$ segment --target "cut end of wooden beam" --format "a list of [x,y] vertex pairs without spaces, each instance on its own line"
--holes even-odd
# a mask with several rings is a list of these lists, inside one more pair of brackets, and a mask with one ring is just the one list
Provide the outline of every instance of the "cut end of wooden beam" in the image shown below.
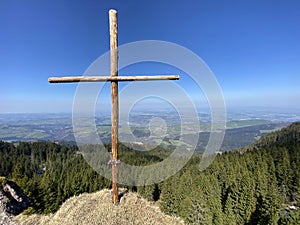
[[113,9],[110,9],[109,12],[109,14],[117,14],[117,10]]
[[54,83],[56,81],[54,81],[56,77],[52,77],[48,78],[48,80],[49,83]]

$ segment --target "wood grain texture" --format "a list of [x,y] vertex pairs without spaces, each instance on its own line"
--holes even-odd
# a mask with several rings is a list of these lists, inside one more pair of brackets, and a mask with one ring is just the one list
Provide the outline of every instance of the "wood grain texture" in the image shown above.
[[138,76],[81,76],[61,77],[52,77],[48,78],[48,82],[51,83],[63,83],[82,82],[96,82],[115,81],[145,81],[166,80],[179,80],[180,77],[177,75],[160,75],[146,76],[142,75],[140,76],[136,75]]
[[[111,129],[112,141],[112,200],[113,204],[117,204],[119,202],[118,195],[118,178],[117,163],[116,165],[118,154],[118,117],[119,113],[118,94],[118,81],[111,81],[111,86],[112,108],[112,125]],[[118,77],[118,41],[117,18],[117,11],[112,9],[109,12],[110,34],[110,67],[111,77]]]

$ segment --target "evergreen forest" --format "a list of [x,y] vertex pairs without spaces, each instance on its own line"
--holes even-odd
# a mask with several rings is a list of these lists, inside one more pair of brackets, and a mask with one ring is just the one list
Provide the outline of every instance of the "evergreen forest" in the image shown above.
[[[269,224],[300,224],[300,123],[293,123],[287,127],[263,137],[248,147],[234,151],[218,154],[212,164],[204,171],[198,170],[201,159],[201,154],[194,154],[182,170],[160,183],[146,186],[134,186],[126,187],[131,191],[136,192],[148,200],[158,202],[162,211],[167,214],[182,217],[187,224],[243,225],[258,224],[264,225]],[[46,214],[55,212],[65,200],[72,196],[87,192],[88,193],[107,188],[111,188],[111,181],[99,175],[89,166],[75,145],[59,144],[52,142],[22,142],[15,144],[0,141],[0,175],[15,181],[24,191],[30,200],[30,207],[24,212],[30,214],[35,213]],[[152,164],[163,160],[172,152],[159,147],[151,151],[134,151],[120,143],[119,147],[120,161],[135,165],[143,165]],[[110,150],[110,145],[106,144],[108,151]]]

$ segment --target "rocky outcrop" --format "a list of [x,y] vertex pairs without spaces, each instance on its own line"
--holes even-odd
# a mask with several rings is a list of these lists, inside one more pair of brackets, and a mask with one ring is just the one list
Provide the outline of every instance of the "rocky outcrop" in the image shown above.
[[17,223],[12,222],[11,218],[19,214],[26,209],[29,205],[29,201],[21,189],[15,182],[7,180],[6,178],[2,177],[0,177],[0,224],[3,225],[13,225]]

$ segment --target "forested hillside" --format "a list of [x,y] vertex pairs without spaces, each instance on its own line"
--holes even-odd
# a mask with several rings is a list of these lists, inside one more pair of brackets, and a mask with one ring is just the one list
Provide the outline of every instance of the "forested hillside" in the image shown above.
[[199,172],[199,166],[200,158],[196,156],[186,168],[179,173],[164,182],[161,189],[161,209],[171,215],[178,215],[190,223],[197,224],[300,224],[300,214],[299,210],[291,210],[300,206],[299,202],[300,192],[300,144],[299,140],[300,132],[300,123],[295,123],[280,131],[275,132],[263,138],[250,148],[243,154],[239,151],[232,152],[218,155],[211,166],[204,172]]
[[14,180],[21,186],[25,193],[30,199],[31,207],[27,212],[49,213],[57,210],[61,203],[68,198],[78,193],[95,191],[100,188],[107,187],[109,182],[106,181],[99,176],[82,160],[81,155],[76,155],[76,148],[52,143],[39,142],[33,143],[20,142],[17,147],[12,144],[0,142],[0,174]]
[[289,145],[296,145],[300,143],[300,122],[296,122],[294,123],[293,123],[287,127],[280,129],[282,130],[275,131],[271,133],[266,136],[261,137],[259,140],[248,146],[242,149],[242,151],[244,151],[271,147],[271,148],[276,146],[281,147],[283,147]]
[[[170,215],[180,216],[189,224],[214,224],[218,225],[237,224],[300,224],[300,218],[299,202],[300,190],[300,123],[295,123],[280,131],[273,132],[247,148],[240,151],[219,154],[209,168],[203,172],[199,172],[200,155],[194,155],[188,163],[180,172],[161,183],[153,185],[140,187],[127,187],[132,191],[136,191],[147,199],[159,202],[161,210]],[[83,159],[82,155],[78,153],[76,147],[43,142],[27,143],[21,143],[17,146],[0,141],[0,176],[5,176],[14,179],[24,190],[31,200],[31,207],[27,212],[49,213],[57,210],[63,201],[72,196],[84,192],[92,192],[104,188],[110,188],[111,183],[93,171]],[[121,160],[134,165],[143,165],[163,160],[170,153],[160,148],[149,152],[132,151],[121,144],[120,149]]]
[[[21,142],[17,145],[0,141],[0,176],[4,176],[15,181],[24,191],[31,201],[31,206],[26,213],[46,213],[55,212],[64,201],[70,197],[85,192],[89,193],[106,188],[111,188],[111,181],[106,179],[95,172],[84,159],[76,146],[61,145],[51,142]],[[119,156],[121,161],[133,165],[146,165],[163,160],[170,152],[161,148],[157,148],[149,152],[141,152],[130,149],[120,143],[119,148]],[[127,187],[131,190],[136,190],[136,187]],[[111,149],[111,145],[106,145],[107,150]]]

